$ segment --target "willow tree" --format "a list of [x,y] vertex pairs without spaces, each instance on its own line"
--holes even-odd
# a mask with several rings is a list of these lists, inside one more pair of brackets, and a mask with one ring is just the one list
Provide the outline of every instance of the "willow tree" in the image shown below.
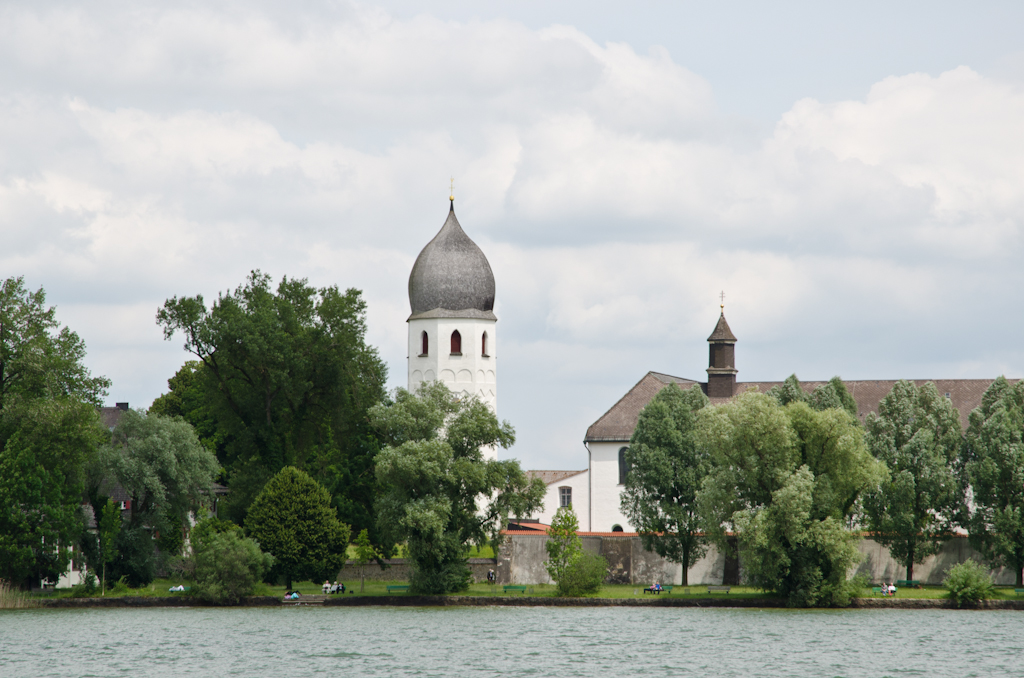
[[865,496],[864,505],[868,526],[875,540],[888,548],[892,557],[906,568],[906,580],[913,580],[913,566],[939,551],[943,543],[950,538],[960,503],[959,485],[955,469],[963,440],[959,414],[948,399],[940,395],[934,384],[929,383],[919,389],[910,381],[898,381],[879,405],[877,414],[871,413],[866,420],[867,441],[873,456],[887,464],[890,476]]
[[855,536],[846,526],[861,494],[884,478],[884,466],[869,454],[859,423],[844,409],[831,408],[819,411],[799,400],[782,407],[774,397],[746,392],[730,403],[700,411],[701,442],[711,454],[712,467],[698,499],[710,535],[724,547],[727,529],[736,533],[746,578],[757,587],[779,593],[793,606],[846,605],[853,591],[846,574],[859,560]]
[[1024,586],[1024,381],[1011,385],[1004,377],[1000,377],[985,391],[981,406],[971,413],[961,462],[964,485],[969,485],[973,501],[965,520],[971,543],[993,567],[1003,566],[1014,570],[1018,588]]
[[646,549],[682,566],[682,585],[688,584],[688,570],[707,552],[708,542],[702,527],[696,499],[702,483],[711,468],[707,452],[699,446],[696,436],[696,412],[704,407],[709,401],[698,386],[684,391],[674,384],[670,384],[656,395],[642,411],[626,452],[626,460],[629,467],[621,500],[622,511],[637,530]]

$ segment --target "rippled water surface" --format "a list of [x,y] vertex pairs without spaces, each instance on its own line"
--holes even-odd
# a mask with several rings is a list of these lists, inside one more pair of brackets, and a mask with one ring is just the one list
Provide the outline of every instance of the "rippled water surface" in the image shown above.
[[1011,611],[869,610],[823,611],[668,608],[333,608],[42,610],[0,611],[0,676],[110,676],[394,676],[814,676],[1024,676],[1024,613]]

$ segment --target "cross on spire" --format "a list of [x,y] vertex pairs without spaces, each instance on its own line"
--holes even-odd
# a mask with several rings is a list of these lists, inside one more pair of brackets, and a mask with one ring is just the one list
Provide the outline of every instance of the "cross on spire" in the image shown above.
[[725,295],[724,291],[721,291],[720,296],[720,307],[724,312],[724,303]]
[[453,187],[454,183],[454,179],[452,176],[450,179],[450,201],[454,201],[454,192]]

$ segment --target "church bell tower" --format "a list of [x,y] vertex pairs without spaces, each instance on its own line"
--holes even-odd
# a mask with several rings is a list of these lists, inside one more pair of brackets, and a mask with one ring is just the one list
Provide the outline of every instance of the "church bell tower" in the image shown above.
[[421,251],[411,271],[408,287],[411,313],[408,319],[408,389],[414,393],[423,382],[440,380],[455,394],[474,395],[496,412],[496,356],[497,352],[496,317],[493,312],[495,293],[495,281],[489,262],[481,250],[464,232],[454,212],[454,198],[450,196],[450,208],[447,218],[439,232]]
[[731,398],[735,393],[737,369],[735,367],[735,346],[737,339],[731,330],[724,316],[724,294],[720,317],[713,333],[708,337],[709,347],[709,360],[707,394],[709,398]]

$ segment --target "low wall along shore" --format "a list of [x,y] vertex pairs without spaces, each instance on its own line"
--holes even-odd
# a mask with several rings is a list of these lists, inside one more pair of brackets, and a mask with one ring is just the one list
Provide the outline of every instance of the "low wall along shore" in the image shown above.
[[[679,584],[682,580],[681,566],[645,550],[638,536],[589,536],[582,536],[583,548],[606,558],[609,564],[609,573],[605,583],[614,584]],[[530,584],[553,583],[545,570],[547,536],[543,534],[517,534],[507,534],[496,559],[470,559],[474,582],[484,582],[489,569],[495,570],[499,584]],[[914,567],[914,579],[928,585],[940,585],[950,567],[968,559],[981,560],[980,555],[970,546],[966,537],[954,537],[945,543],[940,552]],[[688,571],[690,585],[736,585],[742,582],[742,563],[735,558],[727,557],[713,545],[706,555]],[[864,574],[873,582],[893,581],[905,579],[905,568],[889,556],[888,549],[868,537],[858,543],[863,559],[851,574]],[[408,581],[409,565],[402,559],[388,560],[389,568],[384,570],[374,563],[364,567],[366,580]],[[1013,571],[1000,568],[992,571],[996,585],[1013,585],[1016,579]],[[360,577],[360,567],[349,562],[338,575],[338,580],[353,581]]]

